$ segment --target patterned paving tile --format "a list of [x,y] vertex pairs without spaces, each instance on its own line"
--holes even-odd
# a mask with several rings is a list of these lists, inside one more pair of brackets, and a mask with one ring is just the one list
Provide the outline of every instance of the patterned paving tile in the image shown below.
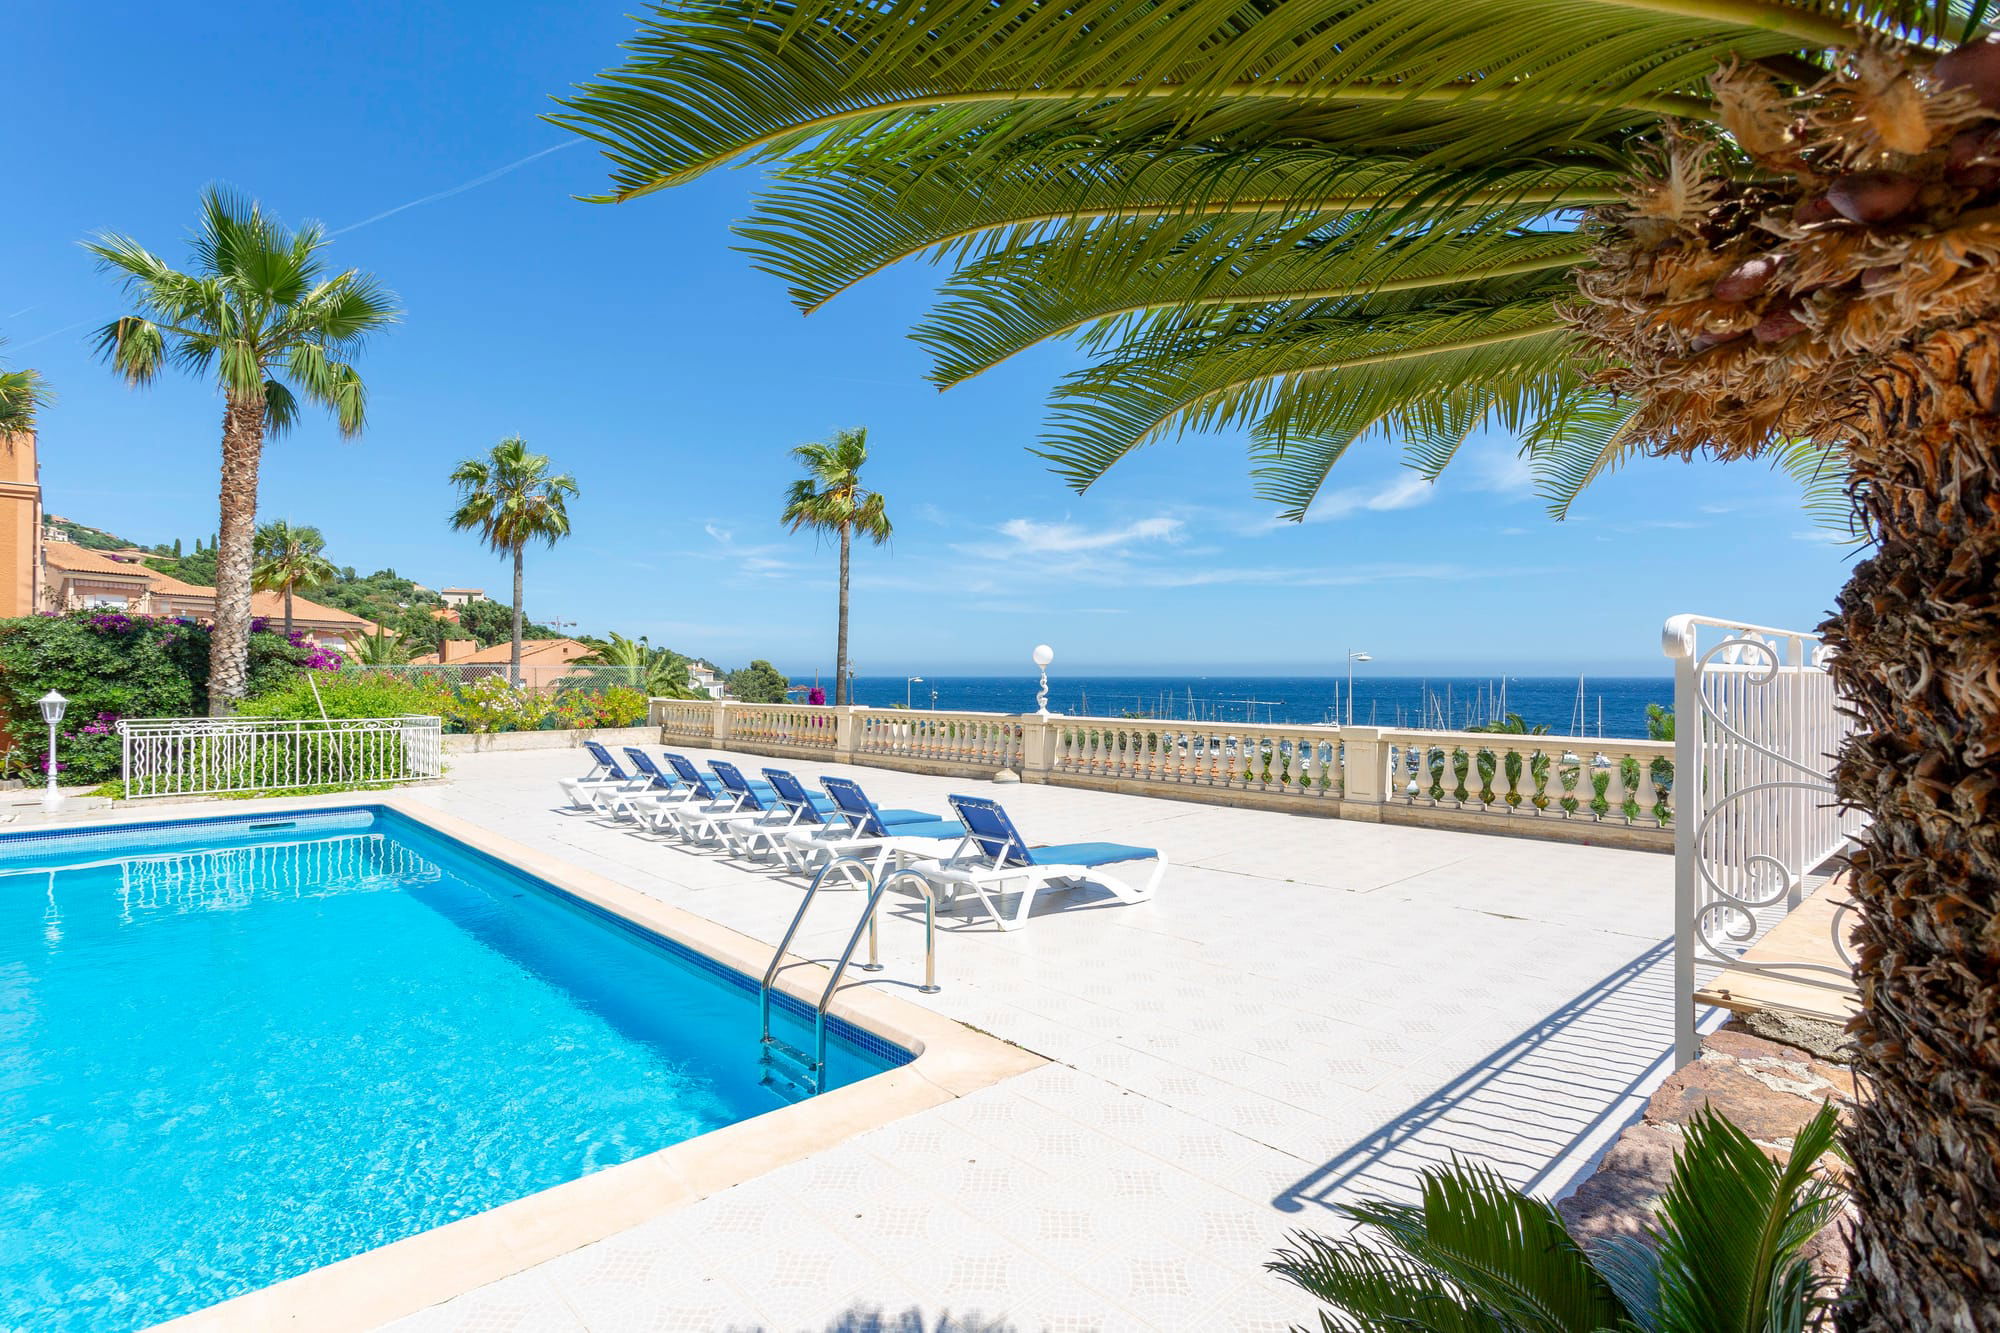
[[[971,914],[940,919],[939,996],[898,992],[1059,1062],[880,1130],[393,1325],[399,1330],[840,1330],[844,1333],[968,1333],[972,1330],[1278,1329],[1317,1323],[1312,1302],[1261,1268],[1292,1227],[1338,1228],[1330,1203],[1364,1194],[1405,1195],[1418,1168],[1453,1151],[1483,1154],[1521,1181],[1569,1161],[1629,1098],[1671,1039],[1661,996],[1665,959],[1650,957],[1671,902],[1671,860],[1646,854],[1210,807],[1028,784],[993,789],[1032,837],[1146,840],[1171,852],[1176,866],[1154,903],[1110,909],[1075,899],[1004,935]],[[451,782],[415,796],[763,940],[777,939],[796,908],[803,882],[550,812],[553,777],[577,766],[561,751],[458,756]],[[794,769],[855,775],[881,803],[941,810],[945,794],[987,783],[798,763]],[[820,957],[843,944],[859,899],[831,894],[799,939],[801,953]],[[913,976],[921,924],[906,908],[882,925],[885,979]]]

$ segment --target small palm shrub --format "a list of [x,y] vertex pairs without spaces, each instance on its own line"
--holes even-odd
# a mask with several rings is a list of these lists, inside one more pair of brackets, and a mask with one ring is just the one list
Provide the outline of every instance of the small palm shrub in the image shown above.
[[1652,1226],[1643,1238],[1610,1238],[1585,1252],[1552,1205],[1509,1188],[1488,1168],[1462,1163],[1423,1172],[1420,1204],[1368,1202],[1343,1209],[1363,1226],[1355,1238],[1332,1239],[1301,1233],[1266,1266],[1327,1304],[1320,1321],[1324,1333],[1613,1333],[1802,1333],[1823,1323],[1836,1294],[1808,1263],[1803,1250],[1837,1212],[1844,1194],[1814,1170],[1832,1144],[1838,1123],[1829,1105],[1800,1131],[1788,1162],[1780,1167],[1728,1119],[1705,1111],[1693,1120]]

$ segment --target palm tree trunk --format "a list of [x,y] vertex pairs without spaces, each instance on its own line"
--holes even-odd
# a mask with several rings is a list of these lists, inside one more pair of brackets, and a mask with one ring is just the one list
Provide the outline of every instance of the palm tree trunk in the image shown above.
[[2000,511],[2000,331],[1981,325],[1934,334],[1875,373],[1852,457],[1857,499],[1880,545],[1855,571],[1824,631],[1836,651],[1830,670],[1862,725],[1838,761],[1839,795],[1872,815],[1871,827],[1852,862],[1861,1012],[1853,1024],[1857,1068],[1869,1087],[1849,1136],[1860,1221],[1855,1238],[1853,1301],[1842,1322],[1854,1330],[2000,1329],[2000,917]]
[[246,691],[254,531],[264,418],[263,403],[230,393],[223,421],[222,462],[219,499],[220,521],[217,540],[216,603],[208,686],[210,715],[230,715]]
[[513,584],[511,648],[511,660],[510,669],[512,682],[518,687],[522,681],[521,660],[522,656],[523,602],[523,547],[518,545],[513,550]]
[[285,598],[284,627],[285,633],[289,636],[293,629],[293,585],[288,582],[285,586]]
[[839,566],[835,706],[848,704],[848,649],[849,585],[851,546],[851,531],[848,525],[842,524],[839,530]]

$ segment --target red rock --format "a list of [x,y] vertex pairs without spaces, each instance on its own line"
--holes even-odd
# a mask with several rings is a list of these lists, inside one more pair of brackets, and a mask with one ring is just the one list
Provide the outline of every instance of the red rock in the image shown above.
[[1784,1148],[1817,1112],[1822,1101],[1771,1087],[1731,1059],[1724,1057],[1698,1060],[1673,1073],[1652,1097],[1644,1116],[1647,1123],[1685,1125],[1704,1107],[1713,1108],[1762,1145]]
[[1674,1159],[1683,1142],[1681,1133],[1655,1125],[1642,1123],[1628,1127],[1606,1153],[1592,1176],[1557,1206],[1573,1237],[1586,1246],[1610,1236],[1642,1236],[1652,1220],[1652,1208],[1670,1181]]

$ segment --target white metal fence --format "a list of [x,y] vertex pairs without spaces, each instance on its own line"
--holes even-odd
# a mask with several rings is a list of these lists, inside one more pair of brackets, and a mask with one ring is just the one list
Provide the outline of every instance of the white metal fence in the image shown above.
[[1683,614],[1666,622],[1663,649],[1675,661],[1676,769],[1680,819],[1676,831],[1676,1027],[1678,1059],[1685,1064],[1699,1053],[1693,1000],[1700,974],[1729,966],[1833,991],[1852,987],[1851,962],[1846,950],[1847,908],[1833,913],[1831,949],[1813,950],[1815,957],[1744,959],[1744,954],[1804,898],[1808,877],[1864,828],[1863,816],[1836,804],[1832,777],[1836,753],[1855,725],[1841,710],[1826,664],[1830,651],[1814,634]]
[[133,719],[120,722],[124,790],[127,798],[280,790],[334,785],[392,783],[435,778],[442,774],[441,720],[436,715],[387,718],[288,720],[220,718]]

